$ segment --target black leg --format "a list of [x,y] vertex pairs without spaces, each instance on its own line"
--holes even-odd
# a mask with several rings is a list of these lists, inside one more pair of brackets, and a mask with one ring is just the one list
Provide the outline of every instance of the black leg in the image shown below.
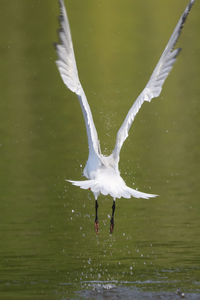
[[98,214],[98,202],[99,201],[95,200],[95,232],[98,233],[99,229]]
[[110,233],[112,233],[114,229],[114,220],[115,206],[115,200],[113,200],[112,210],[112,214],[110,224]]

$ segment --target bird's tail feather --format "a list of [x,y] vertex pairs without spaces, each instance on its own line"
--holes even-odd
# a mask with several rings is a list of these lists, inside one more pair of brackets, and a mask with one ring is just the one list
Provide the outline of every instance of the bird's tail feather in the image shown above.
[[136,198],[140,198],[147,199],[159,196],[154,194],[149,194],[138,191],[131,188],[130,188],[124,184],[124,186],[119,187],[115,189],[108,189],[103,186],[99,181],[95,180],[87,180],[79,181],[65,180],[71,182],[73,185],[78,186],[83,189],[88,189],[92,191],[95,195],[99,195],[100,193],[104,195],[110,195],[114,198],[122,198],[120,197],[129,198],[133,197]]
[[156,197],[159,195],[154,194],[150,194],[138,191],[138,190],[133,189],[126,186],[127,191],[134,197],[136,198],[140,198],[147,199]]

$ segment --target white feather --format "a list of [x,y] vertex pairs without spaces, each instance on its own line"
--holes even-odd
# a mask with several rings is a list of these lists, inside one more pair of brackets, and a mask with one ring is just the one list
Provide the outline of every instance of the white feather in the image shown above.
[[59,0],[60,6],[60,24],[61,26],[59,34],[60,40],[60,44],[56,44],[58,59],[56,62],[58,68],[61,76],[66,86],[72,91],[77,94],[83,114],[87,131],[89,150],[89,155],[88,160],[84,169],[84,176],[90,180],[78,181],[69,181],[74,185],[78,186],[83,189],[90,189],[93,193],[96,200],[100,193],[104,195],[111,195],[114,199],[123,197],[128,198],[132,197],[139,198],[143,198],[148,199],[157,195],[143,193],[128,187],[120,175],[118,167],[119,157],[120,151],[123,144],[128,135],[129,130],[136,115],[144,102],[146,101],[150,102],[152,98],[159,96],[164,82],[172,68],[180,49],[173,49],[181,32],[181,30],[188,14],[195,0],[191,0],[186,8],[177,25],[163,53],[150,78],[146,86],[129,111],[124,121],[117,134],[116,144],[112,154],[106,157],[101,154],[99,142],[96,129],[93,120],[91,111],[84,92],[79,79],[78,74],[68,20],[63,0]]
[[130,109],[126,117],[117,134],[116,142],[113,154],[114,157],[118,162],[121,148],[128,135],[129,130],[131,126],[136,115],[144,102],[146,101],[150,102],[154,98],[159,96],[161,92],[164,83],[172,68],[181,49],[179,48],[174,50],[174,47],[180,35],[182,27],[185,22],[191,8],[195,1],[196,0],[191,0],[179,20],[165,48],[146,86],[134,103]]
[[94,123],[91,111],[86,97],[78,76],[78,72],[76,64],[72,41],[68,19],[66,11],[63,0],[59,0],[60,6],[60,23],[61,27],[59,31],[60,44],[56,44],[56,47],[58,58],[56,62],[58,68],[61,76],[65,85],[73,92],[77,94],[80,103],[84,118],[87,132],[89,149],[90,151],[90,155],[95,155],[100,158],[100,149],[98,137],[96,129]]

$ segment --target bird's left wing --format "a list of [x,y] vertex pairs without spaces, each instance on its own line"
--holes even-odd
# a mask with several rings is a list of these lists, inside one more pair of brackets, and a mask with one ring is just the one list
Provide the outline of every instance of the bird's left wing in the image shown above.
[[115,160],[119,161],[119,156],[121,148],[128,135],[129,130],[131,126],[136,115],[144,102],[145,101],[149,102],[154,98],[159,96],[161,92],[164,83],[172,68],[181,49],[173,49],[178,39],[182,29],[183,25],[185,22],[191,8],[195,1],[196,0],[190,0],[190,1],[181,17],[178,22],[168,42],[166,47],[159,60],[146,86],[142,92],[138,97],[130,109],[126,117],[117,134],[116,143],[115,147],[113,151],[113,156]]
[[91,111],[84,92],[79,79],[75,58],[69,23],[66,10],[64,4],[64,0],[59,0],[60,8],[60,28],[59,33],[60,43],[55,45],[56,47],[58,58],[56,62],[58,68],[61,76],[65,85],[73,92],[77,94],[80,103],[84,118],[87,132],[88,140],[89,150],[99,156],[100,150],[99,142],[96,129],[94,123]]

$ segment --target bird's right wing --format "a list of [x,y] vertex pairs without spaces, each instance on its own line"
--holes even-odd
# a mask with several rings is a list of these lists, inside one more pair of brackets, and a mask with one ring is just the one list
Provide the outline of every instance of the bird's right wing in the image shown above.
[[119,156],[121,148],[128,135],[129,130],[131,126],[136,115],[144,102],[145,101],[149,102],[154,98],[159,96],[161,92],[164,83],[172,68],[181,49],[173,49],[180,35],[183,25],[185,22],[191,8],[195,1],[196,0],[190,0],[190,1],[181,17],[178,22],[168,42],[166,47],[159,60],[146,86],[142,92],[138,97],[130,109],[126,117],[117,134],[116,143],[115,147],[113,151],[113,156],[116,161],[119,161]]
[[73,92],[77,94],[80,103],[84,118],[87,132],[88,140],[89,150],[99,156],[100,150],[99,142],[96,129],[94,123],[91,111],[86,97],[78,76],[78,72],[75,59],[72,40],[71,36],[69,23],[66,11],[63,0],[59,0],[60,8],[60,28],[59,33],[60,43],[55,45],[56,47],[58,58],[56,62],[58,68],[61,76],[65,85]]

